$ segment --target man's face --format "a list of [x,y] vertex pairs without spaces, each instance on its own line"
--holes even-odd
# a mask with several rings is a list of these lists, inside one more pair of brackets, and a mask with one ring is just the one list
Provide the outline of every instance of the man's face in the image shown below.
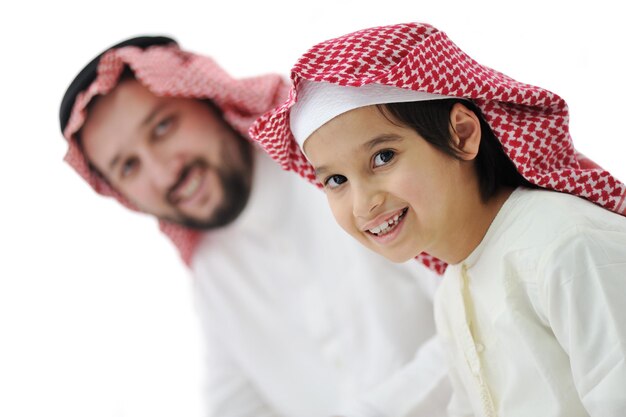
[[88,117],[81,131],[82,146],[88,159],[111,185],[142,210],[158,217],[196,228],[208,229],[225,225],[235,219],[245,207],[250,190],[252,166],[250,145],[227,124],[208,104],[194,99],[157,97],[133,78],[121,82],[111,93],[98,99],[90,109]]

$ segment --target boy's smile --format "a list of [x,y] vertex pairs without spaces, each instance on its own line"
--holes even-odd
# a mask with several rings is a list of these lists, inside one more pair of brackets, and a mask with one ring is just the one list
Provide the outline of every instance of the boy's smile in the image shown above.
[[[390,234],[398,232],[403,223],[404,217],[409,208],[407,208],[397,211],[392,215],[390,216],[386,214],[382,215],[378,218],[364,226],[363,229],[369,233],[377,240],[388,239],[393,239]],[[369,227],[371,224],[377,224],[373,227]]]

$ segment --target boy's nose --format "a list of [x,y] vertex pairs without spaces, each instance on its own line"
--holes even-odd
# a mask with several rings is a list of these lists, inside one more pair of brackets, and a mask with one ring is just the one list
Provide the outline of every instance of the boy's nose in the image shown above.
[[371,217],[373,213],[375,214],[378,207],[382,206],[384,200],[384,196],[382,192],[365,187],[359,187],[352,192],[354,192],[353,207],[353,213],[354,217],[367,218]]

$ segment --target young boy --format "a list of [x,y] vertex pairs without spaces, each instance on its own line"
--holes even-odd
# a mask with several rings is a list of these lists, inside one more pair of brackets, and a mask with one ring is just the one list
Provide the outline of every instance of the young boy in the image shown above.
[[323,187],[338,224],[364,245],[398,263],[415,257],[445,275],[435,303],[438,331],[447,348],[455,394],[449,408],[453,416],[623,416],[626,411],[626,324],[621,320],[626,313],[626,189],[625,185],[575,152],[568,131],[568,111],[565,101],[551,92],[516,81],[471,59],[438,30],[425,24],[404,24],[363,30],[318,44],[301,57],[292,70],[293,89],[286,103],[257,120],[250,133],[281,164]]

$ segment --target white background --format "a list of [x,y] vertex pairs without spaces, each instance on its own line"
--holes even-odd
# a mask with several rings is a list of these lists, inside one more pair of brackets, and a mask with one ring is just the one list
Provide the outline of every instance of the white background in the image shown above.
[[134,1],[133,0],[24,2],[0,6],[0,294],[0,416],[120,417],[125,416],[201,416],[202,347],[190,296],[190,278],[170,243],[158,233],[153,219],[125,210],[115,202],[96,196],[62,160],[66,148],[58,126],[58,108],[63,92],[78,70],[100,51],[122,39],[141,34],[165,34],[175,37],[184,48],[214,56],[228,71],[239,76],[270,72],[287,73],[296,58],[314,43],[361,28],[410,21],[428,22],[447,32],[458,45],[477,60],[522,81],[550,89],[568,100],[572,114],[571,131],[578,148],[624,181],[626,177],[624,112],[626,30],[617,1],[428,1],[352,1],[326,0],[277,2],[271,1]]

